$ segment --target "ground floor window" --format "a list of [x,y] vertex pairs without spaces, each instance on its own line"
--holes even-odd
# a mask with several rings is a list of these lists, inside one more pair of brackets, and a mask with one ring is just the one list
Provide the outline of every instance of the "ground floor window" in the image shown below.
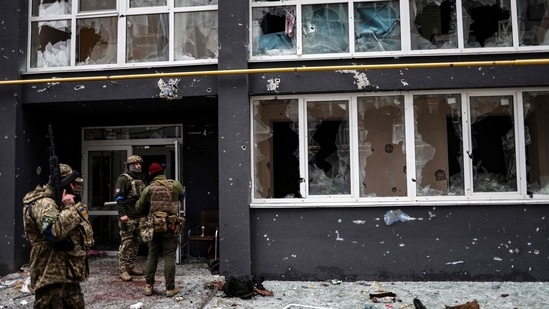
[[549,123],[543,120],[549,116],[549,91],[521,91],[492,91],[397,93],[358,95],[293,96],[272,98],[256,98],[252,99],[254,148],[253,153],[254,203],[315,203],[328,204],[332,201],[364,204],[386,202],[418,203],[436,201],[512,202],[549,199]]

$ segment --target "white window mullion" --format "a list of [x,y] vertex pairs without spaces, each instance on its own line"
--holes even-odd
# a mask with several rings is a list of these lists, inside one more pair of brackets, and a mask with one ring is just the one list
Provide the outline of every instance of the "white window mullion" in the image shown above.
[[299,115],[298,119],[299,123],[299,150],[300,156],[299,160],[300,164],[300,191],[303,198],[307,198],[309,194],[308,189],[309,185],[308,164],[308,150],[307,146],[308,142],[307,110],[306,102],[304,98],[299,98],[298,105]]
[[515,135],[516,159],[517,189],[520,195],[525,197],[529,194],[527,192],[526,157],[525,142],[526,144],[525,136],[524,119],[524,115],[523,102],[521,92],[519,92],[514,94],[514,113],[515,117],[514,121]]
[[517,3],[519,1],[511,1],[511,9],[510,7],[511,14],[510,18],[511,20],[513,47],[518,47],[520,46],[520,42],[519,35],[520,30],[518,22],[518,18]]
[[405,1],[400,1],[400,20],[401,36],[400,34],[401,40],[401,51],[406,53],[411,51],[411,39],[410,32],[411,34],[410,21],[410,17],[409,19],[410,14],[409,1],[407,0]]
[[358,124],[357,97],[353,95],[349,100],[349,125],[348,123],[349,133],[350,170],[351,192],[351,197],[356,198],[360,198],[360,183],[359,160],[358,131]]
[[76,38],[78,34],[77,31],[76,22],[78,14],[78,1],[74,1],[73,0],[71,9],[72,15],[70,23],[71,23],[71,42],[69,46],[70,48],[70,55],[69,53],[70,60],[69,65],[73,68],[76,64],[76,56],[77,52],[76,45],[77,40]]
[[296,26],[296,55],[299,56],[303,55],[303,47],[302,18],[302,8],[300,3],[299,2],[296,6],[295,18],[296,18],[295,24]]
[[169,25],[168,33],[169,47],[169,55],[168,60],[171,61],[169,62],[174,61],[175,55],[175,21],[174,4],[174,0],[168,0],[167,5],[168,3]]
[[457,0],[456,3],[456,15],[457,23],[456,27],[457,27],[458,49],[463,50],[465,45],[464,42],[463,21],[463,17],[462,19],[463,13],[462,4],[462,0]]
[[462,128],[463,166],[463,172],[464,190],[466,199],[470,198],[473,193],[473,183],[472,152],[471,125],[469,97],[466,93],[462,93]]
[[126,64],[126,58],[125,56],[126,52],[126,34],[127,36],[126,29],[127,29],[126,24],[127,20],[126,15],[127,9],[129,6],[129,0],[118,0],[118,31],[117,54],[117,64]]
[[354,8],[354,4],[352,0],[348,2],[348,14],[349,18],[348,29],[349,53],[354,54],[355,52],[355,31],[354,29],[355,25]]
[[413,95],[407,92],[404,96],[405,128],[405,143],[406,172],[406,178],[407,186],[408,198],[415,199],[416,197],[417,185],[415,145],[415,122],[414,118]]

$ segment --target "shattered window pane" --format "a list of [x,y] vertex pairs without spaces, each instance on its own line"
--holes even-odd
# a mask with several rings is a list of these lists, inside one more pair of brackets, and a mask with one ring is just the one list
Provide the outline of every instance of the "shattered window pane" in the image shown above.
[[359,161],[360,197],[376,197],[407,196],[405,142],[404,96],[371,96],[371,97],[358,97],[358,135]]
[[76,53],[76,59],[77,65],[92,64],[108,64],[117,62],[117,27],[118,17],[106,17],[104,18],[99,18],[81,19],[77,20]]
[[50,16],[67,14],[71,14],[72,10],[72,0],[32,0],[32,16]]
[[510,0],[488,0],[484,1],[472,0],[462,0],[463,22],[464,44],[466,48],[495,47],[512,46],[512,23],[510,17]]
[[355,28],[355,47],[357,52],[401,50],[400,14],[399,1],[380,1],[378,2],[362,2],[354,4]]
[[316,4],[314,5],[306,5],[302,6],[303,49],[303,54],[341,53],[349,51],[349,27],[348,23],[349,21],[347,4]]
[[308,135],[308,139],[307,143],[309,168],[309,195],[333,195],[350,194],[350,164],[349,141],[349,129],[348,124],[349,122],[348,103],[347,99],[340,101],[309,101],[307,104],[307,115],[308,121],[307,125]]
[[298,99],[288,99],[286,100],[270,100],[254,101],[253,108],[254,117],[253,122],[253,129],[255,147],[254,156],[255,184],[254,193],[255,198],[301,198],[300,187],[299,160],[298,106]]
[[527,172],[527,186],[529,194],[549,194],[549,121],[547,121],[547,115],[549,115],[549,92],[524,92],[523,97],[524,126]]
[[79,3],[79,7],[80,11],[86,11],[107,10],[111,10],[116,9],[117,0],[97,0],[93,1],[87,0],[80,0]]
[[437,49],[458,48],[456,0],[435,1],[431,0],[410,0],[410,14],[411,36],[411,43],[412,49],[418,50],[423,49]]
[[212,5],[216,5],[218,4],[218,0],[175,0],[175,5],[176,7],[191,6],[197,6]]
[[130,8],[147,7],[161,6],[165,6],[167,4],[167,0],[129,0],[130,6]]
[[169,53],[168,48],[169,41],[168,14],[156,14],[154,15],[143,15],[127,16],[127,33],[126,42],[127,62],[143,62],[164,61],[168,60]]
[[471,135],[472,153],[471,157],[473,169],[473,192],[508,192],[517,190],[516,153],[514,129],[513,106],[513,96],[490,96],[484,97],[479,96],[470,98]]
[[208,59],[217,58],[218,54],[218,26],[217,11],[205,11],[203,12],[181,13],[175,13],[175,28],[179,30],[175,32],[175,60],[200,59]]
[[418,196],[457,195],[464,195],[463,160],[461,106],[461,94],[446,94],[444,95],[422,95],[414,96],[415,135],[416,187]]
[[54,20],[52,21],[35,22],[31,23],[31,50],[33,51],[31,54],[31,67],[55,67],[70,66],[71,52],[70,48],[71,44],[71,35],[70,20]]
[[539,45],[549,45],[549,4],[544,0],[516,0],[517,5],[519,25],[520,30],[519,34],[520,46]]
[[296,55],[295,20],[295,6],[282,6],[280,7],[270,7],[252,8],[252,55]]

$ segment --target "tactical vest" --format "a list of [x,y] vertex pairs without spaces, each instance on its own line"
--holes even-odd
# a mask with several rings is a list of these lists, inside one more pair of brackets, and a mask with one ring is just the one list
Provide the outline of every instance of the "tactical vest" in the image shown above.
[[140,195],[142,191],[145,187],[145,183],[140,179],[132,177],[130,174],[126,173],[122,174],[130,181],[131,187],[131,191],[127,193],[127,195],[128,196],[124,197],[128,199]]
[[155,180],[150,186],[149,192],[150,196],[150,212],[152,213],[157,211],[161,211],[165,212],[169,215],[176,215],[178,211],[178,201],[173,201],[172,197],[173,195],[173,180]]

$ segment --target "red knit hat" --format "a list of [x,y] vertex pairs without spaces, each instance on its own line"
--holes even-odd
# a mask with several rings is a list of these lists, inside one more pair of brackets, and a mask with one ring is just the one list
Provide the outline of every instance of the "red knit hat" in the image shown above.
[[149,174],[152,175],[161,172],[163,172],[163,169],[161,165],[157,163],[152,163],[149,168]]

